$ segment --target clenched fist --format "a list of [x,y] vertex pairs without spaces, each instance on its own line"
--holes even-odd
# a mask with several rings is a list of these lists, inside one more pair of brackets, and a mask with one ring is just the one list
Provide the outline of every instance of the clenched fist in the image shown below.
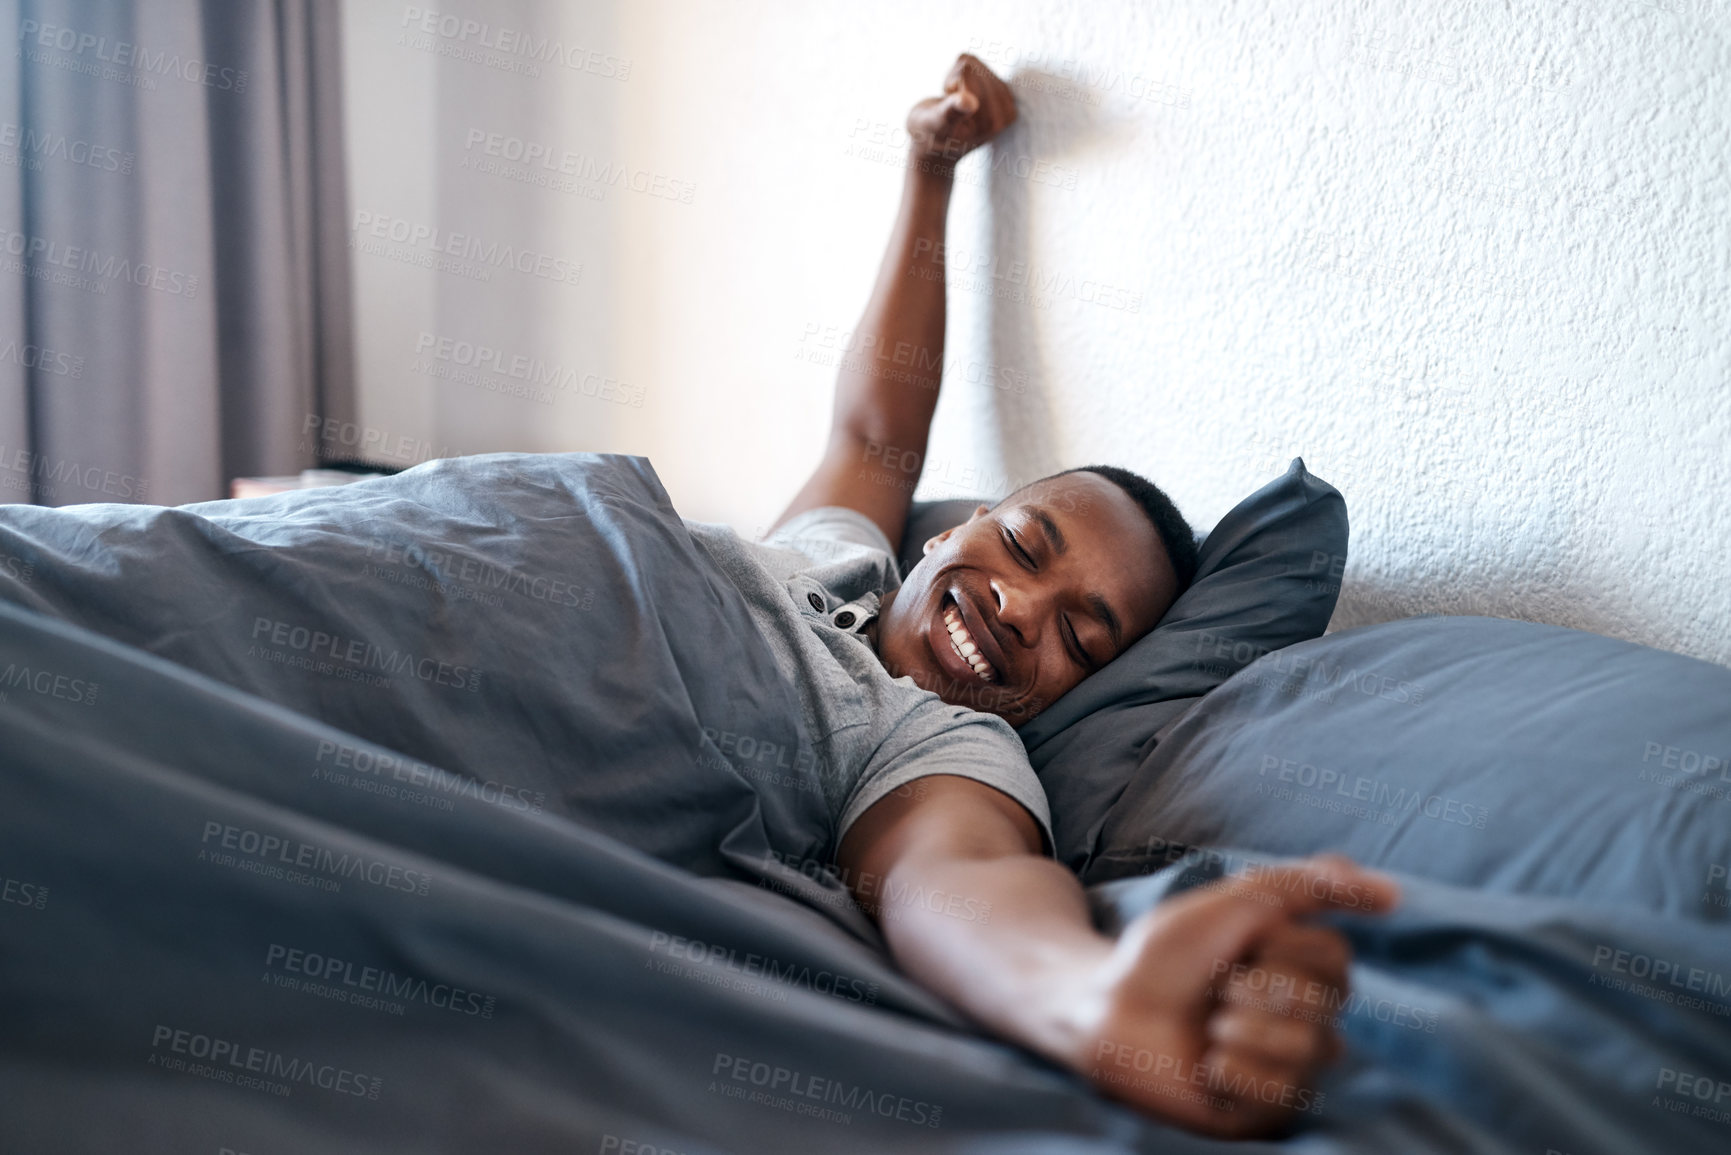
[[967,53],[959,55],[944,81],[943,95],[922,100],[909,111],[906,128],[913,141],[912,150],[916,160],[949,166],[974,149],[987,143],[1015,121],[1017,114],[1014,97],[1008,86],[977,58]]
[[1267,868],[1248,878],[1230,877],[1174,897],[1125,927],[1097,984],[1094,1011],[1071,1063],[1103,1092],[1174,1124],[1210,1135],[1238,1138],[1271,1134],[1319,1103],[1311,1086],[1318,1071],[1336,1057],[1335,1012],[1345,1004],[1350,949],[1338,932],[1298,920],[1330,909],[1380,914],[1398,901],[1394,882],[1337,856],[1321,856],[1290,866]]

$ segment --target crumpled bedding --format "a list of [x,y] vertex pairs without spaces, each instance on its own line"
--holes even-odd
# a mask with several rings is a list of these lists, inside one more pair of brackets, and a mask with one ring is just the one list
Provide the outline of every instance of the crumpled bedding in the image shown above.
[[[0,573],[0,1151],[622,1152],[1200,1152],[1226,1149],[1120,1109],[1075,1076],[981,1034],[892,968],[875,933],[830,877],[787,865],[831,851],[799,791],[739,774],[703,730],[722,716],[796,749],[810,741],[741,624],[745,609],[691,545],[645,460],[573,453],[486,471],[486,459],[461,459],[338,490],[174,510],[111,506],[0,509],[0,553],[28,563]],[[1356,946],[1353,1001],[1336,1010],[1350,1046],[1288,1142],[1231,1149],[1336,1152],[1718,1151],[1731,1136],[1726,936],[1713,924],[1556,896],[1486,895],[1407,876],[1403,909],[1384,920],[1339,918]],[[1091,890],[1102,926],[1111,926],[1233,861],[1207,854]],[[464,559],[595,592],[588,610],[500,587],[498,607],[455,595]],[[348,568],[406,538],[447,553],[428,589]],[[329,634],[330,672],[249,655],[260,641],[294,654],[292,629]],[[372,667],[366,646],[414,655],[414,663]]]

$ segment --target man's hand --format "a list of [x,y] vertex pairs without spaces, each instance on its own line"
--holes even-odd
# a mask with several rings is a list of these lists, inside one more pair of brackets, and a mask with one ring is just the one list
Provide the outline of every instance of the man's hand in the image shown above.
[[944,81],[943,95],[922,100],[909,112],[906,128],[913,140],[914,157],[919,160],[953,163],[977,147],[987,143],[1017,119],[1015,100],[1008,86],[977,58],[967,53],[959,55]]
[[880,799],[853,824],[839,847],[838,862],[862,906],[875,915],[897,962],[907,973],[987,1028],[1088,1077],[1099,1090],[1176,1126],[1213,1135],[1239,1137],[1269,1134],[1315,1103],[1309,1081],[1335,1053],[1334,1012],[1344,1005],[1348,951],[1341,935],[1303,920],[1326,911],[1381,914],[1399,899],[1394,882],[1332,855],[1228,878],[1172,897],[1128,925],[1115,941],[1095,930],[1080,882],[1063,865],[1041,854],[1042,837],[1033,817],[1009,796],[972,779],[938,774],[920,779],[922,791]]
[[1345,1004],[1349,947],[1337,932],[1295,920],[1330,909],[1378,914],[1394,906],[1399,894],[1390,879],[1360,870],[1339,856],[1323,856],[1291,866],[1265,869],[1250,878],[1228,878],[1170,899],[1126,927],[1101,974],[1092,1022],[1081,1038],[1083,1052],[1069,1060],[1103,1092],[1188,1129],[1228,1138],[1271,1134],[1317,1103],[1311,1081],[1336,1056],[1335,1011]]

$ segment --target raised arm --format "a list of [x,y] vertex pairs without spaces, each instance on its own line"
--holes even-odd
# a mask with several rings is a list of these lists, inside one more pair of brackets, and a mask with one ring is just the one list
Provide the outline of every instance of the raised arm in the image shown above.
[[1332,1011],[1344,1004],[1348,948],[1339,933],[1300,920],[1327,909],[1383,912],[1398,899],[1393,883],[1337,857],[1317,858],[1245,879],[1229,878],[1168,899],[1110,940],[1093,929],[1082,887],[1063,865],[1040,855],[1040,832],[1026,810],[1006,795],[972,779],[941,775],[922,779],[928,790],[882,799],[849,828],[837,859],[859,902],[876,918],[901,969],[989,1029],[1080,1073],[1104,1093],[1175,1125],[1224,1138],[1270,1134],[1315,1102],[1309,1082],[1337,1051]]
[[941,381],[946,316],[943,247],[955,164],[963,155],[992,139],[1017,117],[1009,88],[975,57],[963,53],[947,75],[943,95],[919,102],[906,121],[911,141],[900,208],[872,295],[856,332],[856,340],[838,370],[829,439],[820,464],[774,525],[808,509],[834,504],[857,509],[877,523],[894,546],[900,543],[918,471],[902,469],[905,460],[923,461]]

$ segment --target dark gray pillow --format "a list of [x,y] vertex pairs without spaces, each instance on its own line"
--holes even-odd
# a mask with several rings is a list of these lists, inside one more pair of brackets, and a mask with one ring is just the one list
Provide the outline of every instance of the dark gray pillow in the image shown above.
[[1180,857],[1187,846],[1230,847],[1274,858],[1336,850],[1366,864],[1469,888],[1570,897],[1714,921],[1731,920],[1731,668],[1581,631],[1485,617],[1433,617],[1395,621],[1337,633],[1266,656],[1209,695],[1162,738],[1108,817],[1089,882],[1157,870]]
[[[1217,524],[1200,545],[1197,578],[1152,631],[1018,730],[1051,801],[1057,857],[1079,873],[1087,867],[1106,818],[1162,729],[1183,714],[1198,698],[1265,653],[1321,635],[1334,611],[1347,552],[1348,524],[1344,497],[1294,459],[1286,473],[1242,501]],[[900,548],[904,572],[917,562],[926,538],[966,519],[980,499],[915,504]]]
[[974,509],[981,504],[994,505],[994,499],[976,498],[960,498],[929,502],[913,502],[899,550],[898,564],[903,579],[924,556],[923,545],[929,538],[966,521]]

